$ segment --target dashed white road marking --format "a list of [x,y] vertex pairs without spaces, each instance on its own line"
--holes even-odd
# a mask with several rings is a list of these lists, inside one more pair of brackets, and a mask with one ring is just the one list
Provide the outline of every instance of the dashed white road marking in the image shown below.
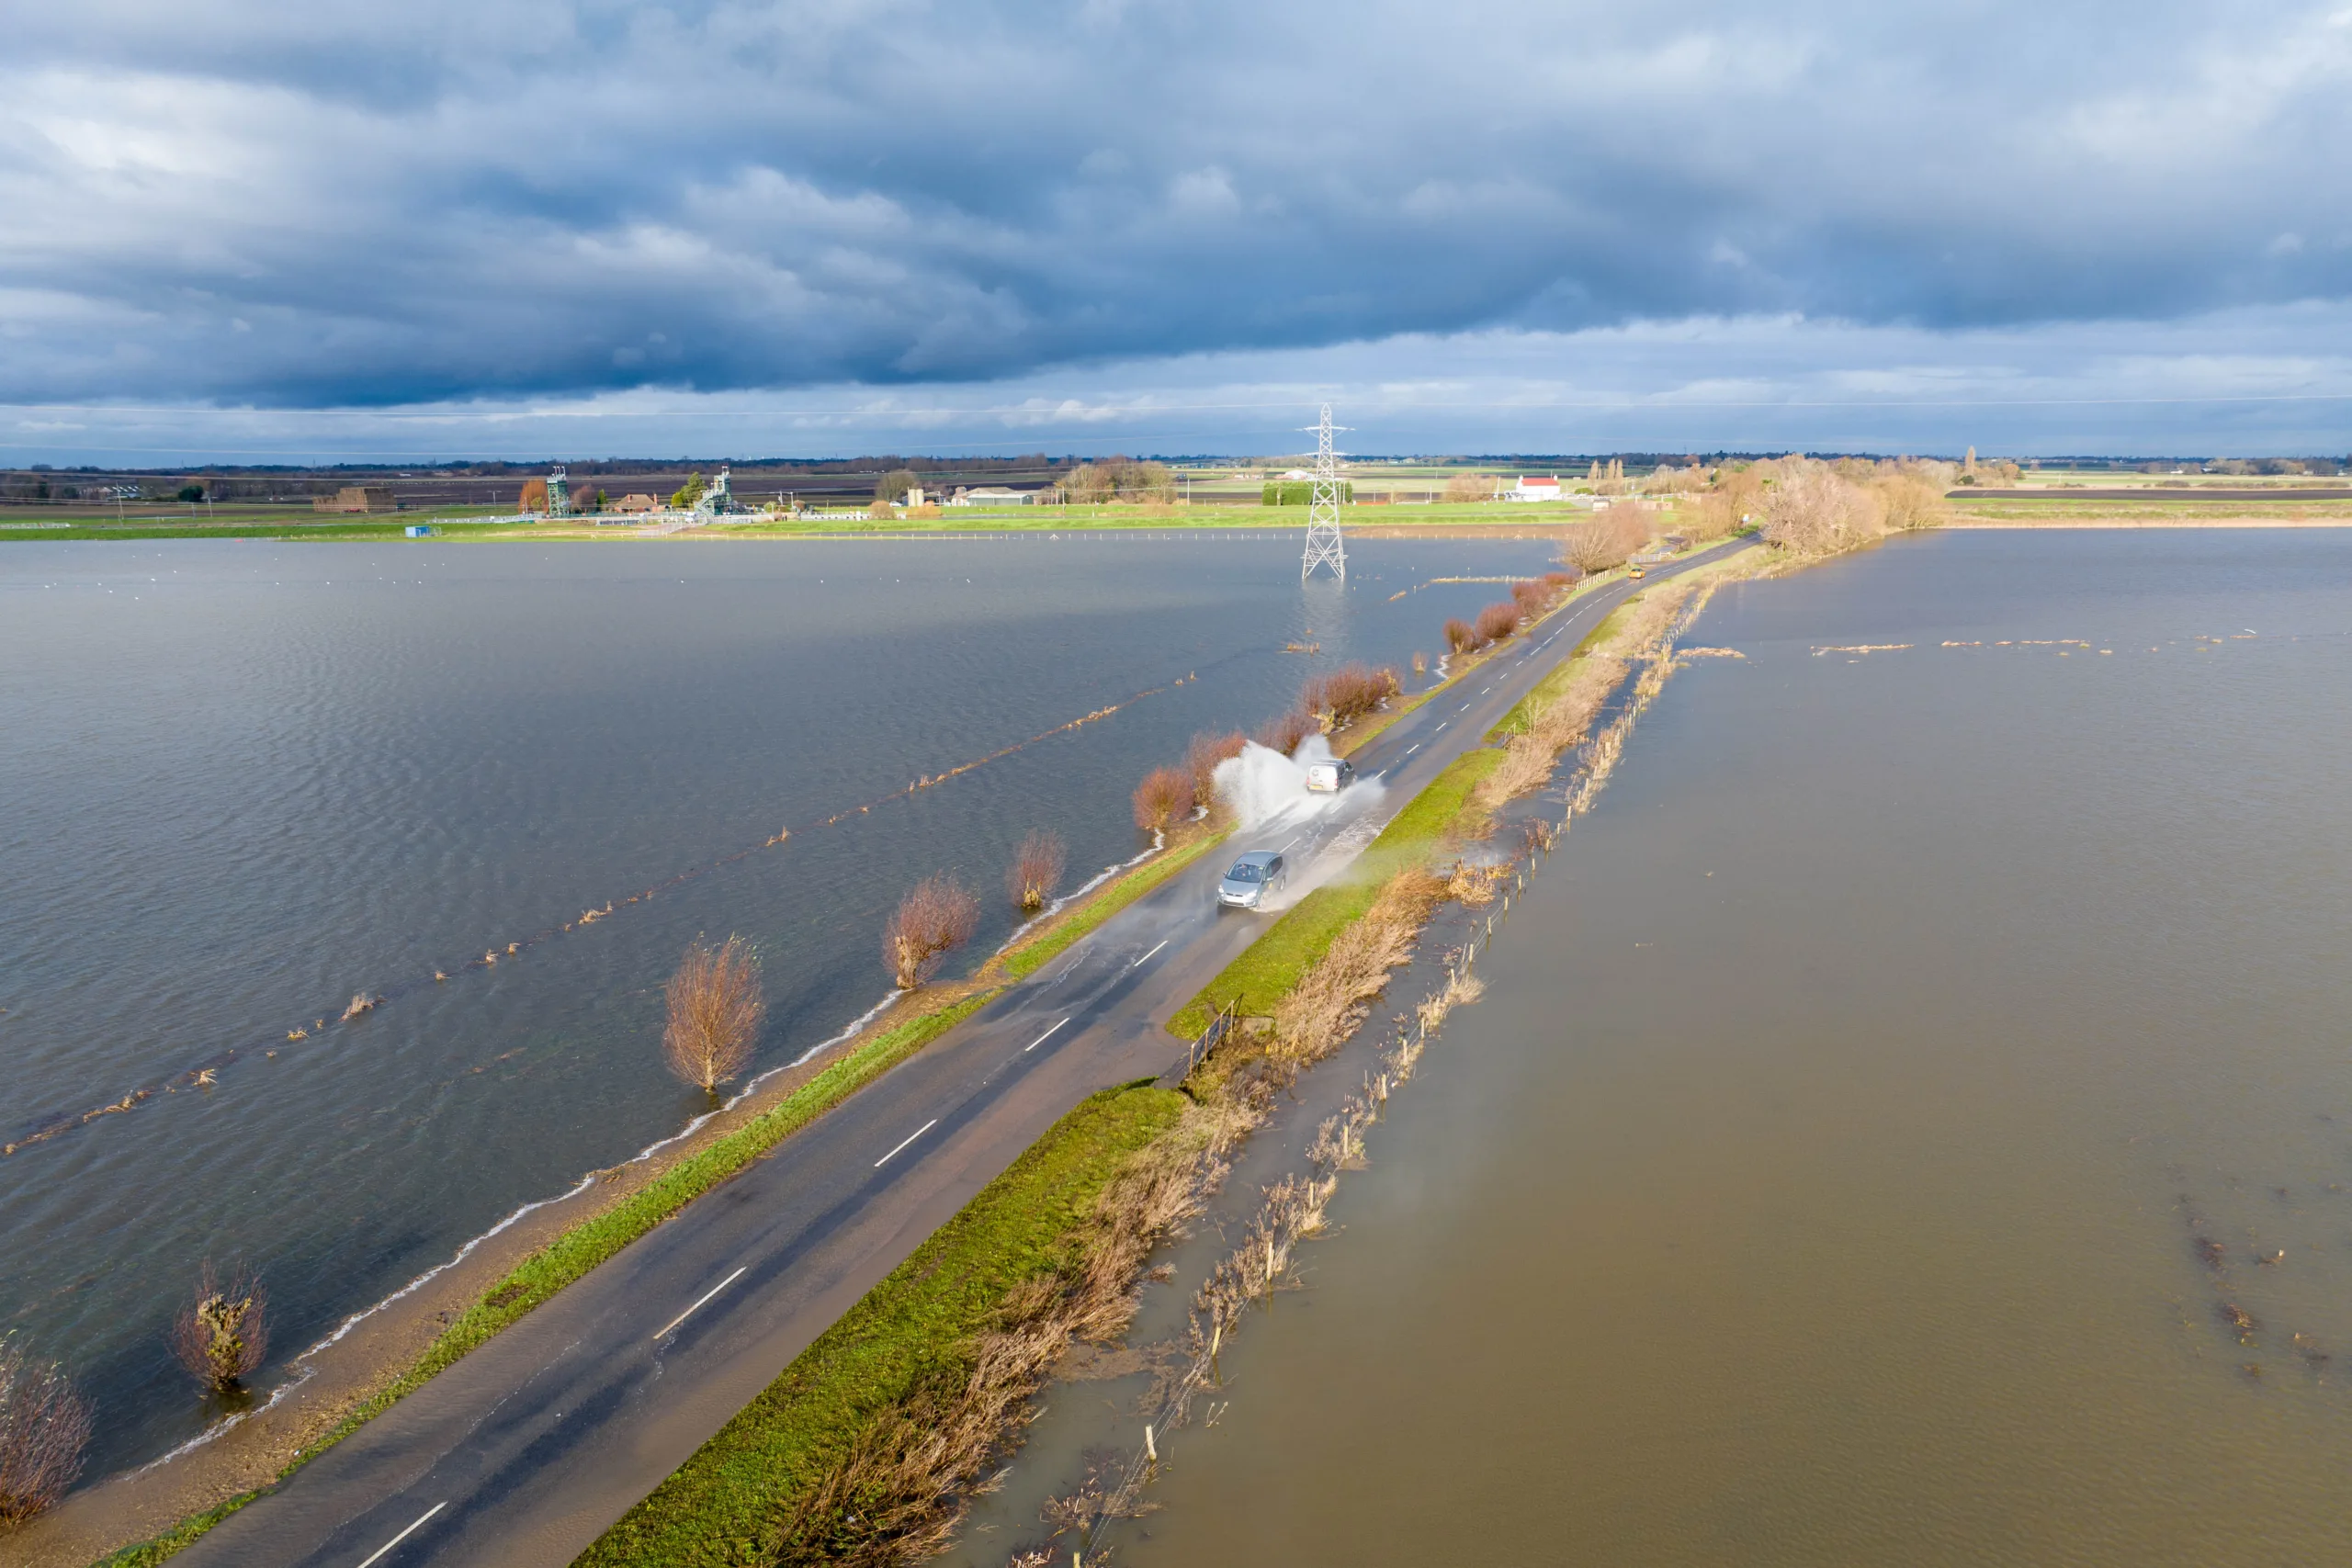
[[358,1568],[369,1568],[390,1552],[404,1540],[447,1506],[446,1501],[435,1505],[358,1565]]
[[1068,1016],[1052,1026],[1023,1049],[1025,1053],[1033,1050],[1066,1024],[1069,1020]]
[[696,1311],[738,1280],[747,1271],[748,1266],[740,1267],[656,1333],[651,1338],[658,1341],[681,1325]]
[[938,1118],[933,1118],[875,1163],[875,1168],[878,1168],[937,1124]]
[[1158,945],[1131,964],[1130,968],[1138,967],[1168,944],[1167,939],[1163,939]]

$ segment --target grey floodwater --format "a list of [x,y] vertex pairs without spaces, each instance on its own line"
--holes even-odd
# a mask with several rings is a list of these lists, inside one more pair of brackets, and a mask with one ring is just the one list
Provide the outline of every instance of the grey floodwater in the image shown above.
[[[1611,785],[1551,858],[1483,962],[1487,999],[1454,1015],[1333,1202],[1334,1233],[1302,1256],[1308,1282],[1227,1342],[1218,1425],[1162,1438],[1161,1512],[1112,1531],[1119,1562],[1418,1564],[1457,1560],[1638,1564],[2242,1564],[2352,1561],[2342,1480],[2352,1461],[2352,534],[1957,534],[1907,540],[1790,579],[1726,591],[1692,636],[1748,655],[1685,667],[1645,718]],[[1056,1391],[1040,1458],[1082,1452],[1106,1402],[1085,1384]]]
[[[12,545],[0,552],[0,1325],[64,1360],[101,1406],[92,1474],[154,1455],[214,1417],[166,1356],[161,1336],[202,1258],[251,1261],[266,1273],[276,1314],[269,1379],[292,1355],[513,1211],[675,1132],[705,1106],[656,1063],[661,984],[692,938],[740,931],[762,948],[771,1010],[760,1065],[785,1062],[834,1033],[883,996],[879,924],[911,881],[949,869],[983,895],[976,959],[1015,929],[1000,879],[1022,834],[1047,825],[1070,841],[1073,883],[1138,851],[1127,792],[1197,729],[1251,726],[1285,705],[1307,672],[1353,657],[1401,664],[1501,588],[1428,580],[1542,570],[1540,543],[1360,542],[1348,585],[1297,582],[1295,535],[932,541],[611,545]],[[28,1137],[146,1088],[156,1092],[42,1142]],[[905,787],[1052,730],[1046,738],[910,796]],[[347,1025],[334,1020],[360,990],[390,1000]]]

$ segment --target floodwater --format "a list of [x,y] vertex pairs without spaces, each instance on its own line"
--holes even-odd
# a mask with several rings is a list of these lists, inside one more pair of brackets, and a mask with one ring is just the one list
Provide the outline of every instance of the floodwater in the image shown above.
[[[100,1404],[91,1474],[153,1456],[213,1417],[164,1353],[162,1333],[204,1258],[264,1271],[276,1321],[265,1387],[297,1352],[513,1211],[677,1131],[706,1106],[657,1065],[661,985],[690,940],[741,931],[762,948],[770,1010],[759,1066],[786,1062],[833,1035],[883,997],[880,923],[909,884],[952,870],[983,897],[974,962],[1015,929],[1001,881],[1012,847],[1032,827],[1055,827],[1070,843],[1071,885],[1138,852],[1127,792],[1199,728],[1251,727],[1287,704],[1306,672],[1354,657],[1402,665],[1502,588],[1428,580],[1542,570],[1540,543],[1360,541],[1348,585],[1297,581],[1296,535],[933,541],[562,545],[13,544],[0,551],[0,1139],[19,1145],[0,1161],[0,1326],[65,1363]],[[146,1088],[150,1097],[41,1142],[24,1139]],[[346,1026],[337,1015],[362,990],[389,1000]],[[996,758],[910,796],[908,784]]]
[[2246,1564],[2352,1561],[2352,535],[2159,532],[1928,536],[1719,597],[1692,638],[1748,655],[1687,665],[1645,717],[1611,784],[1551,858],[1482,961],[1487,999],[1454,1015],[1333,1202],[1334,1233],[1302,1255],[1308,1281],[1227,1341],[1218,1424],[1162,1437],[1161,1512],[1113,1531],[1121,1563],[1962,1564]]

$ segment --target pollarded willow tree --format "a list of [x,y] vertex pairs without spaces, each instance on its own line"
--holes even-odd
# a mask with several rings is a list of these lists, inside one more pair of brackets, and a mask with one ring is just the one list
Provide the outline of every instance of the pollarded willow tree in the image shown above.
[[700,938],[690,946],[666,987],[667,1019],[662,1043],[665,1063],[676,1077],[708,1092],[742,1073],[751,1061],[764,1011],[757,953],[741,937],[731,935],[717,948]]

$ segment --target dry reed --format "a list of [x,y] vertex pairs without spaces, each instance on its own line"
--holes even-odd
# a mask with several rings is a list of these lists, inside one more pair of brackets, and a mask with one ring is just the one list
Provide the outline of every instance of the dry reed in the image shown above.
[[93,1408],[54,1363],[32,1360],[14,1334],[0,1336],[0,1529],[14,1529],[54,1506],[79,1475],[93,1423]]
[[662,1043],[665,1063],[676,1077],[708,1092],[742,1073],[749,1065],[764,1015],[757,954],[741,937],[731,935],[717,949],[700,938],[689,947],[665,988],[667,1020]]
[[978,924],[978,902],[969,890],[944,873],[925,879],[910,891],[886,925],[883,939],[884,957],[901,990],[914,990],[932,977],[945,954],[969,939]]
[[1040,828],[1028,834],[1019,847],[1006,879],[1007,889],[1018,908],[1027,912],[1039,909],[1051,900],[1063,875],[1067,859],[1066,846],[1058,834]]
[[209,1260],[202,1265],[194,1300],[179,1311],[166,1337],[176,1359],[202,1385],[214,1393],[232,1393],[261,1365],[267,1349],[266,1298],[258,1276],[242,1268],[222,1282]]

